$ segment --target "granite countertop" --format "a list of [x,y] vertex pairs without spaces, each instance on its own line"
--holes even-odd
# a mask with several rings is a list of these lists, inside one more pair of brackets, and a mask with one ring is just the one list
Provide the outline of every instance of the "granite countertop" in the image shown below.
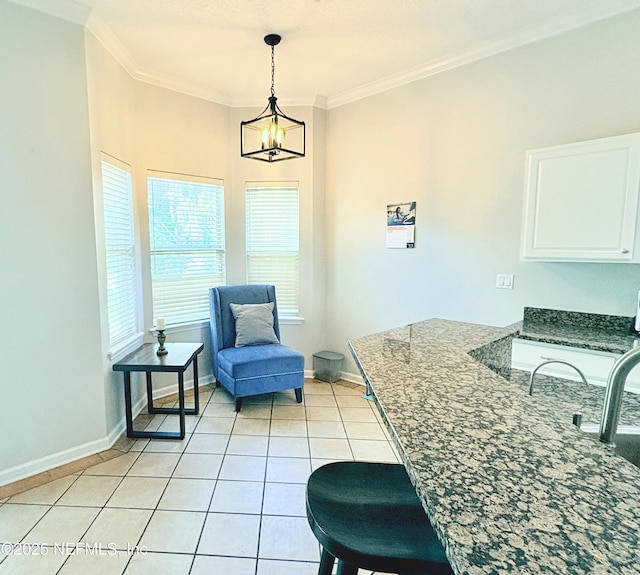
[[426,510],[446,550],[455,573],[459,575],[500,574],[570,574],[617,575],[640,574],[640,470],[573,426],[570,418],[551,401],[543,401],[541,396],[527,396],[526,387],[510,381],[511,340],[523,326],[519,324],[503,328],[432,319],[350,341],[350,348],[366,382],[370,385],[381,413]]
[[[548,410],[553,411],[559,420],[572,421],[573,414],[577,412],[582,414],[582,425],[593,427],[600,425],[606,388],[590,384],[585,386],[583,382],[538,374],[535,376],[534,393],[535,401],[544,404]],[[640,427],[640,393],[625,392],[620,415],[619,426],[625,426]],[[528,394],[530,382],[530,372],[512,369],[510,374],[509,381],[520,388],[523,393]]]
[[632,348],[637,342],[637,336],[629,332],[634,318],[628,317],[526,307],[524,311],[524,317],[518,337],[524,339],[581,348],[621,354]]

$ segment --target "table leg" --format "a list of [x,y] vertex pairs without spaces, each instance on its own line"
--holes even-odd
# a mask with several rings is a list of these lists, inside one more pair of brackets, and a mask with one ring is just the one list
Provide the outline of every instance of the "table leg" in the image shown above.
[[153,400],[152,379],[151,372],[147,370],[146,375],[146,379],[147,399],[148,413],[154,413],[153,408]]
[[[190,415],[197,415],[199,412],[199,394],[198,379],[197,356],[193,358],[194,388],[194,408],[184,408],[184,413]],[[154,407],[152,401],[148,408],[150,413],[157,414],[180,414],[180,407]],[[179,372],[179,377],[183,377],[183,372]]]
[[[124,377],[125,399],[125,412],[127,433],[127,437],[132,438],[147,438],[170,439],[183,439],[185,435],[184,400],[184,388],[181,376],[179,388],[183,390],[180,396],[182,400],[181,404],[182,408],[180,433],[176,432],[146,431],[134,431],[132,409],[131,382],[131,372],[123,372]],[[150,373],[147,373],[148,379],[150,379]],[[179,407],[176,411],[178,413]]]
[[194,392],[194,414],[199,414],[199,394],[198,371],[198,360],[196,355],[193,362],[193,370]]
[[130,372],[125,371],[124,376],[125,407],[126,424],[127,432],[127,437],[133,437],[133,421],[132,410],[131,387],[131,381]]
[[178,373],[178,384],[179,406],[180,432],[180,439],[184,438],[185,434],[185,408],[184,385],[184,372],[182,371]]

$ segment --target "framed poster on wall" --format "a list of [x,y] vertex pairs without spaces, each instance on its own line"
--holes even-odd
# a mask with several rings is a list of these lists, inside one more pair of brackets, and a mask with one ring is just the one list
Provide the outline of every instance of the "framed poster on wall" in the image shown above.
[[415,247],[415,233],[416,201],[403,203],[387,204],[387,222],[386,247],[391,248],[406,249]]

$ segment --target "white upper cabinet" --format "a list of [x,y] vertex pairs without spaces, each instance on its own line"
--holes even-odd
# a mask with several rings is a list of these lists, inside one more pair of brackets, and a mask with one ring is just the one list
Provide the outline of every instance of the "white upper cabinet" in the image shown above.
[[640,262],[640,248],[637,244],[640,234],[636,234],[640,181],[640,133],[625,135],[528,151],[521,250],[522,260],[556,261]]

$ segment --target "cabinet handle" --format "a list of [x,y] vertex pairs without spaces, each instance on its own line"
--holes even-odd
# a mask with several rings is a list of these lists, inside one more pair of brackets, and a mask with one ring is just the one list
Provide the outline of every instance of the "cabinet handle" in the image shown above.
[[629,249],[625,248],[622,248],[621,251],[622,254],[626,254],[629,253]]

